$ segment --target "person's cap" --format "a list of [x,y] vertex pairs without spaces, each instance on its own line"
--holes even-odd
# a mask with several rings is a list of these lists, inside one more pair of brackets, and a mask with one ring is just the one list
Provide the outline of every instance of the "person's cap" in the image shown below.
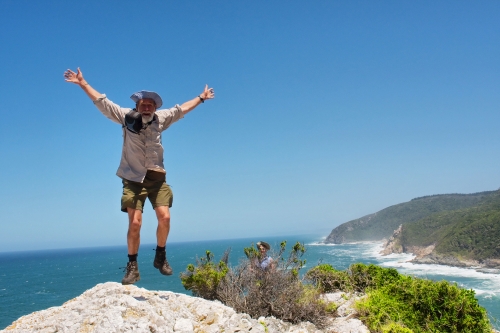
[[135,93],[130,97],[135,103],[139,103],[139,100],[147,98],[150,99],[154,100],[154,101],[158,110],[162,105],[162,101],[161,97],[155,92],[142,90]]
[[259,241],[258,243],[257,241],[257,247],[261,246],[261,245],[268,250],[270,250],[270,248],[271,248],[269,244],[263,241]]

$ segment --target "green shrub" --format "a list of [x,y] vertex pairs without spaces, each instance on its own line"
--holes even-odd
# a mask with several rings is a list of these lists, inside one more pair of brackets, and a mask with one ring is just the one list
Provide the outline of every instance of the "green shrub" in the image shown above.
[[412,330],[402,325],[397,323],[392,322],[383,326],[382,325],[381,332],[384,333],[414,333]]
[[456,285],[445,281],[435,282],[428,280],[403,276],[395,283],[389,283],[377,289],[372,289],[367,293],[368,297],[357,304],[360,317],[373,332],[384,332],[383,328],[392,322],[401,323],[415,333],[426,332],[453,332],[470,333],[491,332],[491,327],[485,311],[478,303],[474,296],[474,291],[460,288]]
[[337,291],[354,292],[363,292],[369,288],[377,288],[387,284],[395,282],[399,280],[401,276],[395,269],[389,268],[383,268],[372,264],[368,265],[357,263],[352,265],[345,271],[338,271],[328,264],[324,264],[314,267],[306,273],[306,278],[310,280],[325,293]]
[[352,291],[352,285],[350,281],[349,276],[346,271],[339,271],[335,269],[329,264],[323,264],[315,267],[308,271],[305,276],[308,280],[312,281],[314,285],[318,288],[324,293],[328,293],[338,291]]
[[187,267],[186,271],[181,274],[180,278],[183,285],[186,290],[191,290],[194,296],[200,297],[211,300],[218,299],[217,294],[217,289],[220,282],[228,272],[227,259],[228,261],[228,250],[218,264],[213,262],[213,254],[207,250],[206,253],[206,258],[197,259],[197,267],[190,263]]
[[319,265],[308,271],[305,276],[323,292],[343,291],[348,292],[366,292],[368,297],[361,301],[357,305],[361,318],[370,329],[375,332],[458,332],[491,332],[491,327],[485,311],[478,303],[472,290],[466,290],[445,281],[438,282],[401,275],[395,269],[357,263],[352,265],[345,271],[338,271],[330,265]]
[[396,269],[390,268],[384,268],[372,264],[366,265],[361,263],[357,263],[350,266],[347,271],[349,275],[352,286],[354,290],[360,292],[364,292],[370,288],[379,288],[385,285],[397,282],[402,276],[398,273]]

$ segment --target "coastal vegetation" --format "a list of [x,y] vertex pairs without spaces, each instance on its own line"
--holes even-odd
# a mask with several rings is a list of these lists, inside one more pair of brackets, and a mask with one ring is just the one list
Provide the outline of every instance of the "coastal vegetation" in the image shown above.
[[315,286],[323,292],[331,292],[339,290],[349,292],[363,292],[367,296],[357,303],[358,316],[368,327],[373,332],[412,332],[416,333],[425,332],[488,332],[492,331],[486,312],[478,303],[473,290],[466,290],[446,281],[435,282],[430,280],[417,278],[400,274],[395,269],[357,263],[352,265],[346,271],[339,271],[326,264],[317,266],[307,272],[306,277],[313,282]]
[[256,269],[255,262],[259,254],[253,246],[244,250],[246,257],[236,268],[228,266],[228,250],[217,263],[208,253],[194,265],[190,264],[181,275],[181,280],[185,288],[192,291],[195,296],[211,299],[216,299],[240,312],[247,313],[254,318],[271,316],[294,323],[302,321],[310,321],[319,327],[323,326],[336,315],[336,306],[329,304],[320,296],[326,293],[339,292],[345,293],[346,297],[363,296],[356,304],[357,315],[371,331],[384,333],[395,332],[469,332],[479,333],[492,331],[485,309],[478,304],[473,290],[467,290],[445,281],[436,282],[400,274],[395,269],[357,263],[342,271],[338,270],[327,264],[319,265],[300,275],[305,263],[302,257],[306,250],[302,244],[298,243],[293,246],[288,255],[285,255],[286,242],[282,242],[276,258],[276,266],[272,269],[264,271]]
[[186,271],[181,274],[181,281],[186,290],[191,290],[194,296],[212,300],[216,299],[242,313],[246,313],[254,318],[274,316],[276,318],[293,323],[308,321],[319,327],[326,325],[327,313],[332,310],[319,297],[320,293],[318,289],[303,283],[299,273],[306,261],[302,259],[306,248],[300,243],[296,243],[286,255],[286,242],[281,242],[279,253],[274,256],[274,264],[271,269],[263,270],[257,267],[256,261],[261,253],[253,246],[243,249],[246,257],[237,267],[228,267],[228,250],[217,263],[213,260],[213,256],[208,250],[205,257],[197,260],[196,265],[188,265]]

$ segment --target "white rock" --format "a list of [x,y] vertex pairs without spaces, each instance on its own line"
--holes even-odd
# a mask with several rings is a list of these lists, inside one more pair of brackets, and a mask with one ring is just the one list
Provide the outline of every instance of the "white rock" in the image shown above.
[[341,317],[354,317],[357,313],[354,307],[354,303],[364,297],[364,295],[351,294],[343,292],[337,292],[335,293],[331,293],[322,295],[323,299],[328,302],[335,302],[338,306],[337,311],[337,315]]
[[193,324],[192,324],[191,320],[190,320],[186,318],[179,318],[175,323],[174,328],[174,332],[193,332],[194,330]]
[[[217,301],[211,301],[167,291],[151,291],[131,285],[127,286],[112,282],[100,284],[58,307],[54,307],[27,315],[20,318],[1,332],[10,333],[30,332],[47,333],[59,332],[70,333],[76,332],[97,333],[129,332],[146,333],[185,333],[192,332],[199,333],[204,332],[208,333],[229,332],[305,333],[336,332],[364,333],[369,332],[361,322],[351,316],[332,320],[332,324],[323,331],[318,330],[313,324],[307,322],[294,325],[282,321],[272,317],[253,319],[247,314],[241,314]],[[344,300],[343,306],[350,302],[338,295],[325,295],[326,299]]]
[[334,326],[336,331],[334,332],[339,332],[360,333],[370,333],[370,332],[364,324],[358,319],[347,319],[337,318],[332,326]]

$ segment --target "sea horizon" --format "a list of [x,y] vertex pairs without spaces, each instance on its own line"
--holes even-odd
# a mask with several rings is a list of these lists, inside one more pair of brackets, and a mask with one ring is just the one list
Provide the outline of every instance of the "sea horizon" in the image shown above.
[[[217,242],[245,240],[254,240],[254,243],[262,238],[262,239],[290,237],[296,238],[299,237],[321,238],[326,239],[327,236],[322,236],[315,233],[309,233],[311,234],[275,236],[253,237],[225,238],[195,240],[177,241],[168,241],[167,246],[175,244],[209,242]],[[74,250],[96,249],[115,248],[126,248],[127,246],[125,242],[124,244],[106,245],[84,246],[66,247],[44,248],[24,250],[0,250],[0,255],[4,254],[15,253],[34,252],[45,251]],[[140,245],[141,247],[148,246],[156,246],[155,243],[146,242],[146,243]]]

